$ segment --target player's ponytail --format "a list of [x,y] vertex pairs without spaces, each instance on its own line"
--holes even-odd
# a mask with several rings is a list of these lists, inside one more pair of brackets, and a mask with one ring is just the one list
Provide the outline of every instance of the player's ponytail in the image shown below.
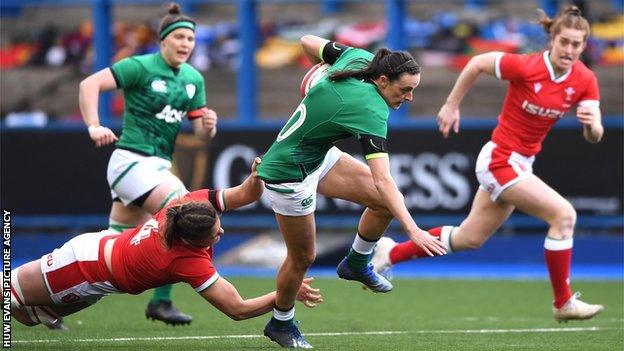
[[188,28],[194,31],[196,24],[192,18],[182,14],[180,5],[174,2],[172,2],[166,5],[166,14],[161,21],[159,31],[159,37],[161,41],[170,33],[174,30],[181,27]]
[[580,9],[576,6],[572,5],[567,7],[551,20],[542,9],[538,9],[540,16],[539,23],[550,36],[551,39],[561,32],[562,27],[579,30],[584,32],[584,41],[586,41],[590,33],[590,26],[586,18],[583,17]]
[[[371,81],[378,78],[382,75],[386,75],[391,82],[397,79],[404,73],[412,74],[420,74],[421,68],[410,54],[404,51],[392,51],[386,48],[381,48],[376,53],[370,63],[362,59],[357,59],[349,63],[345,70],[333,72],[328,78],[333,81],[338,81],[353,77],[357,79]],[[348,67],[356,65],[364,68],[356,69]]]
[[203,239],[213,228],[216,222],[217,217],[217,213],[211,203],[206,201],[204,202],[193,201],[170,206],[166,212],[166,227],[164,237],[167,248],[171,248],[176,237],[190,241],[195,241]]

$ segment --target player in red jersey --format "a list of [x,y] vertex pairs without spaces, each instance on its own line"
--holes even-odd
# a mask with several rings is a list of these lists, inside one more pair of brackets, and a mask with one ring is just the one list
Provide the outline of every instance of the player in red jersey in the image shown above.
[[[569,282],[569,277],[576,212],[570,203],[532,172],[532,165],[550,128],[572,107],[576,106],[576,117],[582,126],[584,138],[591,143],[599,143],[604,133],[599,106],[599,91],[596,76],[578,59],[586,46],[590,30],[589,24],[576,7],[571,5],[552,20],[542,13],[541,23],[550,36],[549,49],[543,52],[526,55],[491,52],[475,56],[462,71],[438,116],[439,130],[446,139],[451,130],[459,132],[459,105],[477,77],[483,73],[509,81],[509,86],[497,127],[493,132],[491,141],[482,148],[476,163],[476,173],[480,186],[475,196],[470,213],[459,227],[447,226],[434,228],[428,231],[439,238],[451,251],[473,250],[478,248],[497,230],[516,208],[547,222],[549,227],[544,244],[544,252],[554,296],[553,310],[555,319],[561,322],[573,319],[588,319],[601,312],[604,306],[588,304],[578,299],[579,293],[573,294]],[[377,246],[373,263],[378,272],[386,270],[393,264],[419,257],[429,257],[410,241],[398,244],[386,237]]]
[[[246,301],[239,294],[235,287],[217,273],[212,261],[212,248],[223,233],[219,218],[220,212],[237,208],[256,201],[262,194],[263,182],[257,178],[256,167],[260,161],[258,157],[252,167],[252,174],[239,186],[222,190],[201,190],[190,193],[159,211],[148,221],[141,226],[116,234],[109,231],[82,234],[72,239],[59,248],[37,260],[25,264],[12,271],[11,284],[11,316],[25,325],[32,326],[42,323],[54,330],[62,317],[74,313],[92,305],[104,296],[113,293],[138,294],[148,289],[172,283],[185,282],[223,313],[235,320],[247,319],[272,311],[275,301],[275,291]],[[309,285],[313,278],[306,278],[300,286],[297,298],[310,308],[323,301],[319,291]]]

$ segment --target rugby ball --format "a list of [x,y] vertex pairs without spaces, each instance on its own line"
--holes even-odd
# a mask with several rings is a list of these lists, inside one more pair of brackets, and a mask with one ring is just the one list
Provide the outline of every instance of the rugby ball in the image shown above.
[[306,74],[303,79],[300,86],[300,91],[301,97],[305,97],[310,89],[317,84],[320,80],[326,76],[331,65],[324,62],[320,62],[312,67]]

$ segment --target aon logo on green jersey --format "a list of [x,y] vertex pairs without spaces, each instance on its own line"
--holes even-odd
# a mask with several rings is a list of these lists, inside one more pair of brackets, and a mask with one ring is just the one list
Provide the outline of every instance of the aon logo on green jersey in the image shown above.
[[169,105],[166,105],[161,112],[157,113],[155,117],[168,123],[172,123],[181,122],[182,118],[184,117],[186,113],[185,111],[181,111],[174,109]]

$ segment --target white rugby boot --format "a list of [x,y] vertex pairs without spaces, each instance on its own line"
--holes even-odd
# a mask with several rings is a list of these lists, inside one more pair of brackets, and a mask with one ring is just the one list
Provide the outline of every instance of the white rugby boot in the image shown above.
[[553,308],[554,318],[559,322],[566,322],[570,320],[582,320],[589,319],[600,313],[604,309],[604,305],[594,304],[589,304],[578,299],[581,295],[581,292],[577,292],[560,308]]
[[386,279],[391,280],[392,278],[392,271],[391,273],[392,264],[390,261],[389,255],[391,250],[397,243],[393,239],[384,236],[380,238],[375,247],[374,250],[373,256],[371,260],[372,265],[375,272],[385,277]]

